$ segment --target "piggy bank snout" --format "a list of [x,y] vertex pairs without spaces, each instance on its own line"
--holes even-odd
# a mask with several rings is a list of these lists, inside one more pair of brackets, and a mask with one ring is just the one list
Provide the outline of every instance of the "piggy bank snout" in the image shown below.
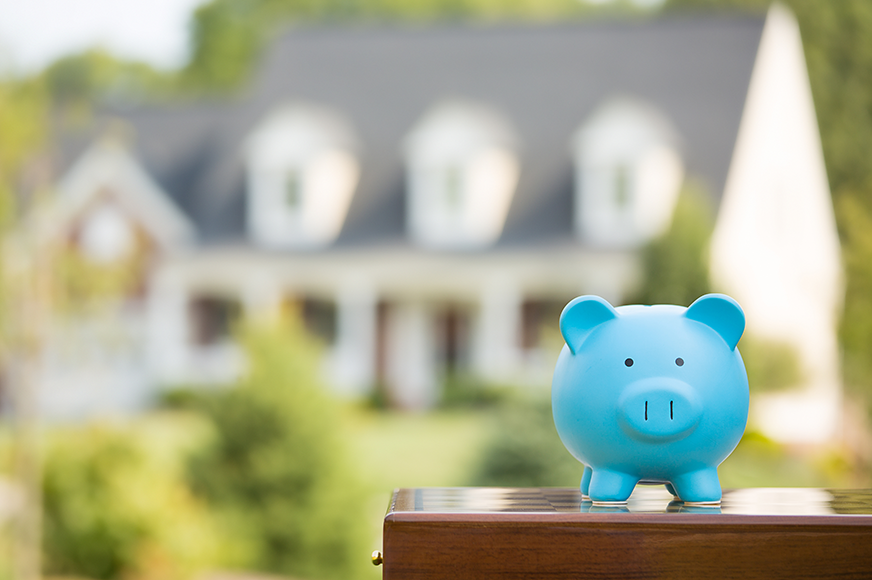
[[636,439],[651,441],[666,441],[679,439],[689,435],[698,424],[702,414],[702,408],[693,389],[685,382],[668,378],[651,378],[635,382],[627,386],[618,401],[618,418],[622,428],[627,434]]

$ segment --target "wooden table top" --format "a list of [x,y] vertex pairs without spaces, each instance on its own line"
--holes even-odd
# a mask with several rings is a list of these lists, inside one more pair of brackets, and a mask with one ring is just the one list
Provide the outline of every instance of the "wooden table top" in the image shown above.
[[465,514],[501,514],[505,515],[536,514],[575,514],[581,522],[590,514],[612,514],[616,517],[633,514],[677,514],[755,516],[794,516],[810,518],[848,516],[866,516],[872,519],[872,489],[777,488],[753,488],[725,490],[720,506],[685,505],[682,501],[676,502],[663,486],[645,486],[639,485],[625,505],[595,505],[588,500],[583,500],[578,488],[425,488],[399,489],[394,492],[387,516],[418,515],[429,518],[436,515]]

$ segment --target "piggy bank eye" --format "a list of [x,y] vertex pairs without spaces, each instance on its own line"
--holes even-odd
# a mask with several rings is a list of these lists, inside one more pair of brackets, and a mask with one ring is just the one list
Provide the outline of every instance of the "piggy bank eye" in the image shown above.
[[684,360],[680,357],[679,357],[675,359],[675,364],[680,367],[684,365]]
[[624,362],[625,366],[630,367],[632,367],[634,363],[633,359],[631,358],[627,358]]

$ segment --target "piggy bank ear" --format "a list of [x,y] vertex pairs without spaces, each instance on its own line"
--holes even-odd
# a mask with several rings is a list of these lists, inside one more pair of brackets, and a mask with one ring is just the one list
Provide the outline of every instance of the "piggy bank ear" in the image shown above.
[[735,348],[744,331],[745,325],[745,316],[739,304],[731,297],[721,294],[708,294],[701,297],[688,307],[685,313],[687,318],[700,322],[712,328],[725,340],[731,350]]
[[616,318],[618,315],[614,308],[605,300],[597,296],[588,295],[575,298],[562,311],[559,323],[562,334],[570,350],[574,354],[594,328],[607,321]]

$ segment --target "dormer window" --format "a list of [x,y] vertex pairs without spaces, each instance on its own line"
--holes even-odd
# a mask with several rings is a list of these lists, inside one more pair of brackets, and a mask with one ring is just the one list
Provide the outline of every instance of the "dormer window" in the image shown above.
[[407,228],[411,238],[423,246],[460,249],[484,247],[495,242],[501,233],[516,185],[519,171],[514,132],[505,120],[489,108],[475,103],[452,101],[435,106],[414,126],[406,142],[405,152],[407,176]]
[[269,116],[254,130],[247,143],[248,195],[248,225],[250,237],[263,246],[281,248],[307,248],[322,247],[334,241],[341,231],[359,175],[359,165],[354,154],[355,139],[349,125],[336,113],[319,106],[298,104],[283,108]]
[[683,178],[683,165],[676,146],[677,136],[665,116],[646,103],[628,98],[615,98],[600,106],[573,136],[572,149],[575,166],[575,204],[574,217],[576,232],[585,242],[604,247],[638,247],[662,233],[668,226]]

